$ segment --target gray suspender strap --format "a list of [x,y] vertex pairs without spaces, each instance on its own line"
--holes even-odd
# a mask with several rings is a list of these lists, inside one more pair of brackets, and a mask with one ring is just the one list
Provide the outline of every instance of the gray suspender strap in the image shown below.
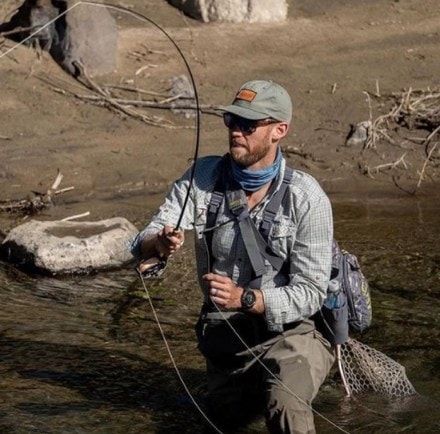
[[259,233],[263,236],[264,240],[267,242],[275,217],[277,213],[280,208],[282,201],[293,176],[293,170],[289,167],[286,166],[284,176],[281,185],[279,189],[272,198],[267,205],[264,211],[262,221],[259,229]]
[[230,211],[236,216],[243,241],[255,275],[257,278],[262,276],[266,271],[264,263],[256,237],[256,235],[253,229],[255,226],[251,220],[249,214],[246,196],[243,190],[239,189],[234,191],[228,191],[227,195]]
[[[272,252],[271,248],[268,245],[266,241],[253,222],[250,220],[252,228],[260,254],[270,263],[275,270],[280,271],[284,264],[284,261],[279,256]],[[245,244],[248,242],[245,240]]]
[[216,223],[216,219],[220,205],[224,198],[224,170],[226,165],[226,161],[229,157],[227,153],[222,158],[219,163],[219,174],[211,196],[210,202],[208,206],[206,224],[205,228],[204,235],[209,257],[209,261],[210,273],[212,270],[212,245],[213,233]]
[[[238,222],[243,241],[256,278],[252,281],[256,286],[250,286],[255,288],[261,286],[261,277],[265,272],[264,262],[262,257],[266,258],[273,267],[279,272],[284,264],[283,260],[273,253],[267,242],[274,219],[280,207],[293,175],[293,169],[286,167],[283,179],[280,187],[268,203],[264,212],[261,225],[259,231],[250,217],[247,205],[247,200],[242,189],[228,190],[227,193],[229,208],[236,217]],[[213,229],[215,226],[218,210],[224,198],[224,174],[221,172],[213,191],[207,212],[207,217],[205,237],[210,257],[212,257],[212,245]],[[226,158],[223,158],[221,163],[225,169]]]

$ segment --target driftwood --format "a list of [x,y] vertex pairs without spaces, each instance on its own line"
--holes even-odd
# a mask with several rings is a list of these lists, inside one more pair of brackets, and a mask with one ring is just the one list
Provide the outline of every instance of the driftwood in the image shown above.
[[[118,98],[112,98],[111,101],[119,105],[133,107],[144,107],[169,110],[176,108],[190,110],[197,110],[197,104],[189,102],[187,103],[184,102],[186,98],[178,95],[158,101],[152,100],[138,100]],[[105,97],[97,95],[88,95],[74,94],[75,97],[84,101],[99,105],[105,105],[108,101],[108,97]],[[220,106],[201,104],[199,104],[198,108],[205,111],[210,110],[219,110]],[[183,102],[177,106],[172,102],[178,100]],[[62,90],[53,87],[53,91],[62,92]]]
[[61,80],[57,83],[44,76],[38,78],[47,83],[53,91],[63,95],[71,96],[84,102],[106,108],[124,116],[131,117],[149,125],[171,129],[194,128],[193,126],[175,125],[171,120],[152,115],[145,110],[157,110],[184,111],[195,113],[198,107],[201,113],[220,116],[221,105],[203,104],[197,105],[193,97],[189,97],[183,93],[172,94],[171,90],[160,92],[127,85],[99,84],[90,77],[81,63],[74,62],[80,73],[77,79],[78,83],[85,87],[89,93],[72,89],[72,83],[67,84]]
[[[440,88],[421,90],[408,89],[402,92],[381,95],[378,84],[376,82],[376,94],[366,93],[370,113],[369,120],[362,123],[368,126],[366,130],[366,139],[363,144],[363,151],[370,149],[377,150],[380,142],[383,140],[395,146],[404,147],[409,141],[417,144],[416,149],[424,150],[424,159],[422,167],[417,171],[418,181],[414,189],[409,193],[414,194],[420,187],[425,177],[428,167],[438,167],[438,153],[440,134]],[[378,173],[387,170],[409,170],[409,165],[405,159],[407,151],[395,161],[373,167],[365,166],[365,173],[372,178],[374,173]],[[380,99],[381,105],[392,104],[388,113],[381,115],[374,119],[372,115],[372,98]],[[424,131],[425,137],[407,137],[403,142],[396,133],[399,129],[401,135],[413,130]]]
[[63,176],[59,170],[57,176],[51,187],[44,193],[33,191],[31,196],[24,199],[3,201],[0,201],[0,211],[11,213],[17,213],[27,215],[34,215],[43,210],[53,205],[53,196],[61,194],[73,190],[74,186],[61,189],[58,188],[63,178]]
[[367,92],[363,92],[366,94],[369,106],[371,127],[369,132],[369,136],[365,144],[365,149],[372,148],[376,148],[377,143],[380,139],[384,139],[391,143],[394,143],[390,132],[396,125],[410,129],[423,129],[435,134],[439,134],[440,120],[440,89],[415,90],[411,89],[398,93],[394,93],[386,95],[380,95],[379,91],[373,96],[379,99],[383,102],[387,102],[391,101],[392,107],[389,112],[374,119],[372,115],[371,95]]

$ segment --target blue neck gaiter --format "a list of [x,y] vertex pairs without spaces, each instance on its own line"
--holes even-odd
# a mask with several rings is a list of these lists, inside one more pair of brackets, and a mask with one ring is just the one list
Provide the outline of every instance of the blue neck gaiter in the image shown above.
[[260,170],[252,170],[244,169],[239,166],[231,159],[231,164],[233,176],[236,182],[238,182],[242,189],[246,191],[256,191],[276,177],[280,170],[282,159],[282,153],[278,147],[277,156],[274,163],[270,166]]

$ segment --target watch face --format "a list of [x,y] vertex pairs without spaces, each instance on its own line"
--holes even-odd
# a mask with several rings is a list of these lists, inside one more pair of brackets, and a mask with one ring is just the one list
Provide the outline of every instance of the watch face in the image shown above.
[[256,301],[256,296],[253,290],[245,290],[242,297],[242,302],[243,308],[248,309],[252,308]]

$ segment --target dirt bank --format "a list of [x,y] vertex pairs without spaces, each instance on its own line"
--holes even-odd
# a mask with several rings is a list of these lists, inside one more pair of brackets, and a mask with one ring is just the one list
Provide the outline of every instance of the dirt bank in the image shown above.
[[[410,89],[434,89],[439,86],[440,9],[437,0],[369,0],[310,0],[290,1],[288,22],[275,25],[202,24],[181,15],[164,0],[114,2],[145,14],[167,30],[183,51],[192,69],[202,105],[228,104],[237,87],[246,80],[256,78],[273,79],[283,84],[293,95],[295,110],[291,133],[284,143],[290,164],[315,175],[329,193],[408,195],[404,191],[436,195],[439,178],[439,148],[428,154],[439,140],[438,134],[426,143],[430,130],[401,128],[391,122],[388,131],[394,141],[380,139],[367,149],[361,145],[345,146],[350,126],[388,113],[393,103],[385,95]],[[170,122],[167,127],[157,127],[79,98],[92,94],[61,70],[45,52],[41,57],[28,47],[20,47],[0,59],[1,88],[0,113],[0,201],[23,198],[33,190],[44,192],[52,183],[59,169],[64,175],[61,187],[75,186],[75,189],[55,197],[56,206],[43,214],[44,218],[60,218],[88,211],[92,220],[120,215],[140,225],[174,180],[186,166],[194,151],[194,121],[165,110],[149,109],[147,113]],[[137,88],[158,93],[156,100],[165,99],[171,78],[186,73],[183,63],[170,42],[155,27],[120,12],[114,12],[120,29],[118,70],[109,76],[95,79],[102,88],[110,84]],[[226,149],[226,132],[220,117],[204,112],[201,125],[201,155],[223,153]],[[0,4],[0,22],[4,22],[20,1],[6,0]],[[0,227],[6,230],[20,220],[0,212]],[[2,53],[14,44],[0,39]],[[146,97],[138,92],[133,98]]]

